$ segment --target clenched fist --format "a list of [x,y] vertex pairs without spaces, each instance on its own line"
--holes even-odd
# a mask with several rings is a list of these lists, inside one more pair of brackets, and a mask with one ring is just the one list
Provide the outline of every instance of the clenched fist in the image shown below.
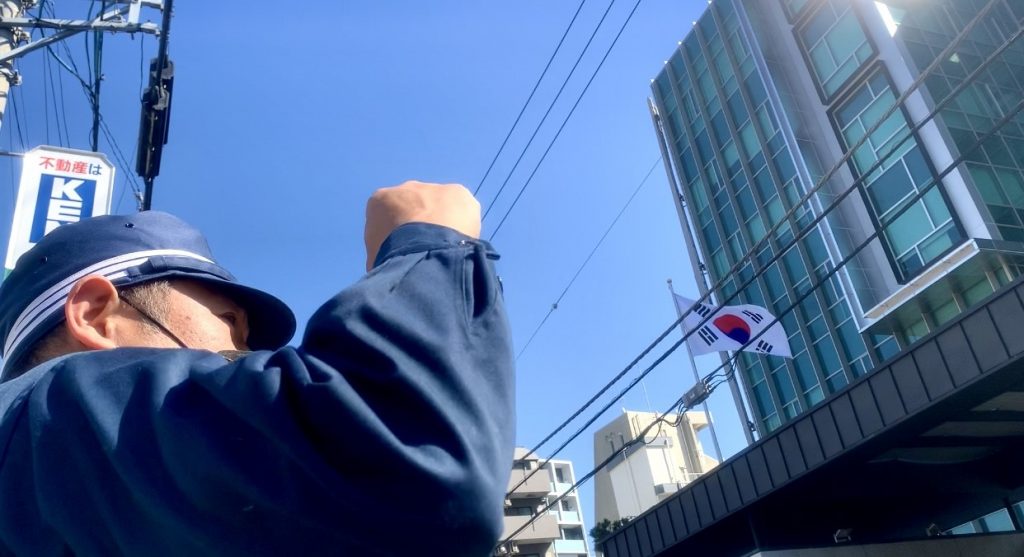
[[475,239],[479,237],[481,225],[480,204],[464,186],[457,184],[437,184],[409,181],[398,186],[378,189],[370,198],[367,204],[364,238],[367,256],[367,270],[371,269],[382,244],[389,234],[397,227],[410,222],[421,222],[447,226]]

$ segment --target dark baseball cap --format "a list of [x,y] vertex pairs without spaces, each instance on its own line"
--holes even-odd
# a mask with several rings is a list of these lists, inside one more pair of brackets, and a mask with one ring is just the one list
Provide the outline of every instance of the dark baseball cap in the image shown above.
[[253,350],[272,350],[284,346],[295,333],[296,323],[293,313],[282,301],[267,293],[238,283],[234,276],[215,261],[205,238],[199,231],[173,215],[156,211],[147,211],[135,214],[100,216],[61,226],[42,238],[40,242],[19,258],[13,270],[0,286],[0,346],[2,350],[4,379],[11,368],[41,338],[64,320],[64,304],[71,289],[78,280],[88,275],[103,275],[117,287],[135,285],[159,279],[186,278],[202,282],[230,298],[246,310],[250,332],[247,343]]

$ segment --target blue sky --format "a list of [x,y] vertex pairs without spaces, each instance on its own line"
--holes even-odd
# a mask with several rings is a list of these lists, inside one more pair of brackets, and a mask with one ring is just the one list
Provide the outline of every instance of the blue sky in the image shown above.
[[[303,324],[322,301],[359,277],[363,270],[362,217],[365,200],[375,188],[415,179],[477,186],[579,2],[392,1],[286,4],[256,0],[242,10],[227,2],[178,2],[172,27],[170,52],[177,68],[170,137],[154,196],[154,208],[175,213],[204,230],[217,257],[241,279],[286,299]],[[644,0],[572,117],[495,239],[517,350],[523,345],[659,155],[646,104],[649,83],[706,6],[703,2]],[[697,294],[664,172],[660,164],[518,363],[518,442],[531,447],[630,361],[676,317],[665,282],[672,277],[679,293]],[[531,172],[635,2],[615,0],[591,48],[500,198],[494,196],[609,2],[589,0],[517,131],[480,192],[481,203],[494,209],[483,225],[488,237]],[[89,108],[81,89],[67,72],[50,88],[45,52],[35,52],[17,63],[25,80],[0,130],[0,146],[17,152],[42,143],[60,144],[58,125],[66,111],[71,148],[88,149]],[[156,54],[155,38],[121,34],[104,37],[102,112],[123,152],[133,162],[139,113],[140,64]],[[679,350],[596,423],[603,426],[623,408],[662,411],[694,382],[685,353]],[[709,400],[727,456],[744,445],[730,395],[723,387]],[[593,468],[592,427],[557,458],[573,459],[578,476]],[[0,195],[0,222],[10,223],[19,162],[2,158],[0,168],[11,195]],[[121,214],[135,210],[123,177],[133,169],[120,168],[113,203]],[[83,17],[90,4],[83,0],[59,0],[54,4],[58,17]],[[79,35],[67,43],[79,69],[86,73],[84,37]],[[588,527],[593,525],[592,489],[582,491]],[[711,370],[717,357],[698,358],[702,373]],[[100,150],[112,154],[113,148],[104,139]]]

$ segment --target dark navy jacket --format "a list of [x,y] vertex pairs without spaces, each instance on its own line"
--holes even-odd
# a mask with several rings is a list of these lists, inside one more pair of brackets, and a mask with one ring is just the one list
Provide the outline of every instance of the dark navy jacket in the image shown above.
[[230,556],[235,555],[395,555],[488,556],[499,535],[514,441],[513,363],[504,305],[489,246],[442,227],[414,223],[397,229],[387,240],[371,273],[327,302],[311,317],[300,347],[251,354],[231,363],[211,352],[177,349],[121,349],[74,354],[45,364],[0,387],[0,554],[39,556],[62,555]]

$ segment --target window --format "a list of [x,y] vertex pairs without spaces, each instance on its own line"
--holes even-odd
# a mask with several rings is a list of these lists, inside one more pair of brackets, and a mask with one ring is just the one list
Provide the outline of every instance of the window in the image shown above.
[[[857,176],[871,170],[862,186],[872,211],[882,227],[886,245],[897,264],[896,273],[905,281],[962,240],[962,235],[955,224],[950,207],[934,179],[916,139],[908,136],[906,119],[899,108],[884,116],[894,106],[895,98],[883,73],[877,72],[833,113],[847,146],[852,146],[864,140],[854,153],[852,165]],[[866,132],[877,125],[872,134]],[[871,169],[880,160],[879,168]]]
[[781,0],[786,9],[787,14],[791,22],[796,19],[798,15],[809,2],[811,0]]
[[820,9],[799,29],[798,34],[809,59],[814,74],[826,98],[831,98],[855,71],[873,56],[873,49],[850,2],[846,0],[829,0],[821,5]]
[[563,468],[557,467],[556,466],[555,471],[556,481],[559,483],[566,483],[564,472]]
[[505,508],[505,516],[532,516],[534,513],[534,508],[527,506],[514,506]]
[[562,535],[562,539],[569,540],[584,540],[583,532],[581,527],[562,527],[561,530]]

